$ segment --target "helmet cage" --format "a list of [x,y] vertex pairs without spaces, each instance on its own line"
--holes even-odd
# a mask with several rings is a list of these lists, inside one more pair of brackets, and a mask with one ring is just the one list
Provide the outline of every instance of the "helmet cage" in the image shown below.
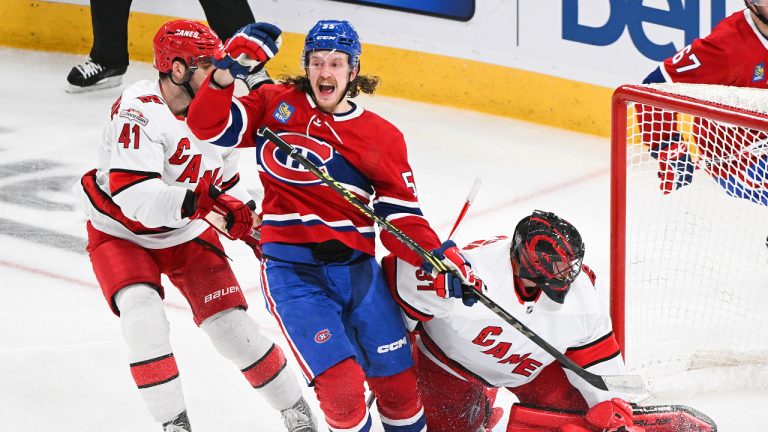
[[530,280],[542,289],[548,297],[559,303],[563,303],[572,283],[580,273],[584,252],[584,246],[579,233],[571,224],[551,213],[542,212],[537,210],[530,216],[522,220],[515,229],[514,242],[512,255],[518,264],[518,277]]

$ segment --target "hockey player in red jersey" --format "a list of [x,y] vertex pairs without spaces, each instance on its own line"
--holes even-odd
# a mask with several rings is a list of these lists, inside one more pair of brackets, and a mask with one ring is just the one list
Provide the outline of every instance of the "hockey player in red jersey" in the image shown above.
[[[418,394],[406,330],[374,255],[374,223],[257,132],[266,125],[365,202],[373,202],[374,211],[428,249],[435,249],[462,277],[446,273],[436,276],[448,287],[439,294],[447,296],[462,296],[463,287],[474,284],[474,273],[455,247],[442,245],[420,211],[413,174],[408,162],[403,134],[391,124],[350,99],[362,92],[373,94],[378,78],[360,74],[361,45],[356,30],[346,21],[323,20],[317,23],[307,34],[301,59],[306,75],[290,77],[279,84],[263,86],[244,97],[233,99],[233,79],[262,66],[278,52],[281,30],[266,22],[246,26],[225,44],[226,56],[216,62],[217,67],[191,105],[188,123],[198,137],[220,146],[255,147],[254,156],[264,188],[262,242],[262,287],[270,309],[292,347],[308,382],[313,386],[331,431],[369,432],[372,421],[365,402],[365,381],[375,395],[382,424],[387,432],[413,432],[425,430],[423,410]],[[385,231],[380,237],[385,247],[412,265],[422,266],[420,258]]]
[[[507,432],[559,431],[644,431],[633,424],[633,408],[618,393],[597,389],[560,364],[542,348],[487,308],[467,308],[453,300],[440,299],[430,293],[434,288],[429,274],[390,255],[383,260],[383,266],[389,283],[408,320],[415,326],[418,381],[430,430],[445,432],[489,432],[500,416],[493,406],[495,394],[487,389],[505,387],[518,397],[519,403],[512,406]],[[580,366],[595,374],[620,376],[624,369],[619,347],[613,335],[607,308],[599,300],[595,285],[595,275],[582,261],[585,249],[580,235],[574,226],[552,213],[535,211],[518,223],[512,238],[498,237],[472,243],[462,250],[489,287],[488,297]],[[677,429],[652,429],[670,432]]]
[[240,184],[235,151],[203,145],[189,131],[184,119],[190,102],[212,68],[211,57],[220,52],[222,45],[215,32],[195,21],[177,20],[162,25],[154,39],[154,66],[160,73],[159,79],[140,81],[127,88],[113,105],[99,150],[98,167],[82,176],[82,195],[87,214],[88,251],[95,274],[110,308],[120,318],[133,378],[153,417],[166,431],[189,432],[191,428],[184,401],[177,364],[169,341],[169,327],[163,306],[164,290],[160,277],[164,273],[182,293],[190,305],[195,323],[206,333],[217,350],[241,369],[245,378],[270,405],[281,412],[287,430],[295,432],[316,432],[315,419],[302,395],[297,379],[286,366],[286,359],[281,349],[262,334],[258,325],[246,312],[247,303],[224,253],[216,231],[202,219],[214,210],[225,217],[229,234],[236,238],[247,236],[252,230],[254,201]]
[[[695,118],[691,133],[697,152],[690,151],[673,113],[636,104],[637,115],[644,141],[650,145],[651,155],[659,161],[660,188],[665,194],[691,183],[695,168],[702,166],[729,195],[768,206],[768,158],[764,142],[768,135],[762,132],[720,123],[702,118]],[[696,40],[665,61],[645,78],[643,84],[674,83],[709,84],[767,89],[766,60],[768,53],[768,0],[745,0],[746,9],[735,13],[720,22],[707,37]]]

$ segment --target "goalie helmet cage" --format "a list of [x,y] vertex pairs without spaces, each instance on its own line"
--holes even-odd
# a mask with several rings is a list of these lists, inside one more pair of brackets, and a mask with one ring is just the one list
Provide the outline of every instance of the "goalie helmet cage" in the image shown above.
[[[735,195],[740,191],[732,185],[730,194],[720,183],[730,175],[746,175],[753,183],[749,193],[767,191],[764,174],[768,152],[764,131],[768,131],[768,90],[671,83],[646,86],[634,85],[622,86],[615,91],[612,102],[611,211],[611,313],[615,334],[623,350],[628,370],[644,376],[650,383],[686,370],[768,362],[768,207]],[[668,193],[660,190],[659,161],[651,155],[650,149],[658,149],[675,140],[685,149],[696,167],[690,183]]]

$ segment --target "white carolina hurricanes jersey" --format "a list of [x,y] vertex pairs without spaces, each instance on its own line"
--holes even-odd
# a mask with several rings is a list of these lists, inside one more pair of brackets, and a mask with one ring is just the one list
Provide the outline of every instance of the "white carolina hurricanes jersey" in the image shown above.
[[[541,370],[556,359],[480,303],[470,307],[465,307],[460,299],[444,299],[437,296],[431,286],[431,276],[421,270],[389,255],[383,263],[390,285],[395,284],[395,295],[408,318],[422,321],[422,329],[417,343],[424,353],[447,371],[463,379],[474,378],[490,387],[516,387],[532,381]],[[516,294],[510,255],[511,240],[503,236],[469,244],[462,252],[488,287],[488,296],[557,349],[583,367],[597,374],[622,374],[624,370],[619,348],[612,333],[611,323],[605,307],[600,302],[593,282],[594,274],[586,267],[573,283],[563,305],[559,305],[541,294],[527,302]],[[566,369],[569,380],[582,392],[589,406],[620,395],[596,389]]]
[[95,228],[106,233],[129,240],[148,248],[164,248],[190,241],[209,228],[205,221],[182,218],[181,210],[187,190],[194,190],[200,177],[207,176],[229,194],[245,202],[252,199],[239,182],[237,165],[239,156],[238,150],[208,145],[197,140],[188,128],[184,118],[175,116],[164,102],[158,81],[139,81],[127,88],[112,107],[98,152],[98,167],[84,176],[81,181],[84,206],[89,219]]

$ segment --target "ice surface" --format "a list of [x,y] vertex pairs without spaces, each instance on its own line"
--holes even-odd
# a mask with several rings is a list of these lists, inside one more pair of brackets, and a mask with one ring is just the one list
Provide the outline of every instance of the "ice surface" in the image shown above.
[[[161,429],[152,420],[131,379],[118,319],[111,314],[94,279],[85,249],[84,222],[69,191],[82,173],[94,166],[95,149],[110,108],[121,89],[73,95],[64,92],[68,70],[83,58],[69,55],[0,49],[0,216],[0,432],[71,431],[149,431]],[[405,134],[424,212],[442,236],[446,236],[475,177],[480,176],[484,183],[456,239],[459,244],[500,233],[510,235],[517,221],[535,208],[554,211],[578,226],[586,242],[586,262],[596,271],[605,291],[608,283],[609,140],[492,116],[383,97],[362,98],[360,103],[395,123]],[[269,408],[247,384],[238,370],[217,354],[203,333],[195,327],[183,298],[167,283],[167,313],[171,324],[171,338],[182,377],[190,417],[196,431],[281,431],[279,414]],[[734,389],[724,392],[708,390],[697,395],[681,394],[666,402],[686,403],[714,417],[723,432],[757,430],[763,407],[768,405],[768,389]],[[248,312],[260,323],[264,331],[286,349],[281,333],[264,308],[259,288],[257,263],[247,247],[227,241],[226,246],[251,307]],[[157,76],[149,64],[132,63],[124,81],[129,82]],[[243,179],[250,188],[258,189],[254,168],[243,155]],[[304,391],[316,413],[320,413],[312,391]],[[513,397],[502,391],[499,400],[508,404]]]

